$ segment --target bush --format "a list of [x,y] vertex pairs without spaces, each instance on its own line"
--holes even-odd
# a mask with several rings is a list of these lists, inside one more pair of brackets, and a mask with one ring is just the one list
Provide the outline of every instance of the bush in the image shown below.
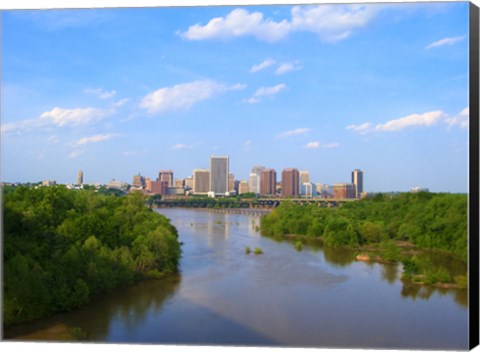
[[254,254],[259,255],[259,254],[263,254],[263,250],[261,248],[257,247],[255,247],[254,250]]

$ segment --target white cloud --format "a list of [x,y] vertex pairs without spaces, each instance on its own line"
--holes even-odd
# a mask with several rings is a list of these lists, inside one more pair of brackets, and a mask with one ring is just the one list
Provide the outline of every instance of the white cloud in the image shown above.
[[88,94],[93,95],[102,100],[112,98],[116,95],[116,91],[115,90],[109,91],[111,92],[106,91],[101,88],[86,88],[85,90],[84,88],[84,93]]
[[87,124],[98,121],[108,114],[107,111],[94,108],[86,108],[66,109],[55,107],[55,108],[40,115],[39,121],[40,125],[47,124],[53,124],[60,127],[69,125],[73,126],[77,126]]
[[331,149],[333,148],[336,148],[340,146],[340,143],[336,142],[331,143],[325,144],[321,147]]
[[184,38],[190,40],[225,39],[239,37],[252,36],[264,41],[275,42],[284,38],[293,32],[313,32],[324,42],[335,42],[349,37],[355,29],[363,27],[374,18],[381,7],[373,5],[337,5],[299,6],[292,7],[290,18],[277,21],[266,18],[259,12],[250,13],[246,10],[238,8],[232,11],[224,17],[217,17],[212,19],[204,26],[197,24],[190,26],[186,32],[177,32]]
[[464,36],[454,37],[447,37],[440,40],[434,42],[425,47],[427,48],[425,49],[429,49],[446,45],[452,45],[465,39],[465,34]]
[[147,110],[149,114],[162,113],[172,111],[184,110],[188,109],[198,102],[208,99],[219,93],[231,90],[239,90],[243,89],[247,86],[243,84],[237,84],[229,86],[209,80],[203,80],[201,81],[194,81],[189,83],[179,84],[172,87],[165,87],[148,94],[143,98],[140,104],[140,107]]
[[399,131],[409,127],[416,126],[430,126],[437,123],[445,114],[441,111],[434,111],[421,114],[414,114],[404,117],[386,122],[385,124],[379,124],[375,126],[375,130],[382,132]]
[[55,135],[50,136],[47,140],[47,143],[50,144],[57,144],[59,141],[58,137]]
[[2,133],[16,131],[24,131],[39,128],[56,126],[57,127],[63,127],[67,126],[76,127],[81,125],[85,125],[97,122],[113,112],[113,110],[105,110],[93,108],[85,108],[65,109],[56,107],[51,110],[43,113],[37,118],[24,120],[16,122],[4,124],[1,126]]
[[282,83],[277,85],[269,87],[262,87],[257,90],[251,98],[243,100],[245,101],[243,102],[252,103],[257,103],[261,101],[261,98],[266,97],[271,97],[277,94],[281,91],[287,88],[285,87],[288,87],[284,84]]
[[310,131],[310,128],[297,128],[297,129],[286,131],[281,133],[277,135],[277,138],[282,138],[290,136],[299,135],[305,134],[306,133]]
[[77,157],[81,155],[86,151],[84,150],[74,150],[69,154],[69,158],[73,158],[72,159]]
[[355,132],[362,134],[369,132],[371,129],[372,124],[367,122],[359,125],[350,125],[345,128],[348,130],[352,130]]
[[358,125],[350,125],[345,128],[348,130],[352,130],[357,133],[362,134],[373,132],[395,132],[403,130],[407,128],[418,126],[424,126],[428,127],[436,124],[441,121],[445,119],[446,115],[443,111],[438,110],[419,114],[414,114],[404,117],[392,120],[390,120],[383,124],[378,124],[374,126],[369,122]]
[[312,141],[314,142],[310,142],[303,146],[307,149],[312,149],[325,148],[330,149],[334,148],[339,147],[340,144],[336,142],[332,143],[322,144],[321,143],[317,141]]
[[287,35],[290,30],[290,24],[286,19],[280,22],[276,22],[269,19],[264,19],[262,13],[258,12],[250,13],[243,9],[235,9],[229,13],[226,17],[217,17],[212,19],[205,25],[196,24],[192,26],[185,32],[177,32],[184,38],[190,40],[221,39],[226,39],[235,37],[252,36],[256,37],[261,40],[272,42],[277,41]]
[[468,128],[469,126],[469,109],[468,107],[464,109],[456,116],[445,118],[445,123],[450,127],[454,126],[458,126],[461,128]]
[[122,106],[126,104],[129,100],[128,98],[124,98],[124,99],[119,100],[115,102],[111,105],[113,108],[117,108]]
[[262,62],[262,63],[255,65],[252,66],[250,70],[251,73],[255,73],[265,69],[276,63],[275,61],[270,59],[267,59]]
[[293,62],[289,62],[281,64],[280,65],[277,69],[276,68],[275,74],[280,75],[293,71],[296,71],[301,69],[303,67],[299,65],[299,61],[297,60]]
[[75,142],[75,145],[83,145],[93,143],[95,143],[107,140],[118,135],[118,134],[111,133],[109,134],[99,134],[88,137],[86,137],[82,138]]
[[189,145],[180,143],[173,145],[171,149],[174,150],[185,150],[194,148],[194,145]]

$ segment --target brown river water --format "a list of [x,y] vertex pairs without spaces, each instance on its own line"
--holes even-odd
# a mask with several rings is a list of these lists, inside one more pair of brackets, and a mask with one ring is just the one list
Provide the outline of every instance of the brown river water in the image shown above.
[[[467,349],[468,329],[468,302],[466,290],[442,289],[416,285],[404,285],[399,278],[401,270],[399,266],[356,262],[351,251],[339,249],[323,248],[317,241],[303,246],[303,251],[296,251],[291,243],[263,237],[255,230],[261,218],[257,215],[200,212],[182,209],[160,209],[159,212],[170,218],[179,231],[180,240],[184,242],[180,273],[160,281],[147,281],[115,289],[112,293],[96,298],[85,308],[14,328],[5,332],[4,339],[44,341],[70,340],[73,327],[81,331],[85,339],[92,342],[205,345],[243,345],[266,346],[404,349]],[[461,270],[461,264],[445,258],[444,263],[455,270]],[[264,253],[260,255],[253,254],[254,247],[260,247]],[[245,246],[252,248],[252,253],[245,254]]]

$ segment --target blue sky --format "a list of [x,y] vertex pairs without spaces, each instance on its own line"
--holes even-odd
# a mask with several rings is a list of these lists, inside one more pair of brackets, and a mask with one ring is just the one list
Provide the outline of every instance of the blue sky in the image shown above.
[[310,171],[312,181],[323,183],[350,182],[350,173],[355,167],[364,170],[365,191],[406,191],[415,186],[427,187],[432,191],[467,192],[468,185],[468,3],[395,4],[292,6],[234,6],[167,8],[7,11],[2,12],[2,181],[30,182],[53,179],[60,183],[75,182],[78,169],[83,169],[85,182],[108,182],[113,179],[131,182],[134,174],[155,178],[161,169],[172,169],[176,178],[188,177],[194,168],[208,168],[210,155],[230,155],[230,170],[239,179],[246,179],[254,165],[276,168],[278,174],[287,166]]

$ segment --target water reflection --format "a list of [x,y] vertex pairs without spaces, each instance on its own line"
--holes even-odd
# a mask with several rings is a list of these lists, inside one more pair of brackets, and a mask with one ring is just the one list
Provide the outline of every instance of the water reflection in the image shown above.
[[73,312],[60,314],[44,320],[14,327],[5,332],[4,336],[6,339],[13,338],[20,340],[55,340],[59,337],[50,336],[52,327],[61,325],[67,327],[58,332],[64,334],[73,328],[79,328],[86,333],[88,340],[106,340],[112,329],[112,322],[123,325],[126,331],[132,331],[144,323],[147,315],[153,313],[158,314],[167,300],[177,292],[180,281],[180,275],[173,275],[161,281],[155,280],[140,282],[128,288],[117,288],[116,291],[106,296],[95,299],[85,308]]
[[352,250],[344,248],[336,248],[324,246],[323,251],[324,257],[327,262],[336,266],[344,267],[351,264],[355,258],[355,252]]
[[453,295],[455,302],[466,308],[468,305],[468,290],[456,289],[449,289],[443,288],[424,285],[416,284],[405,281],[403,281],[403,287],[402,285],[401,295],[404,299],[408,298],[414,301],[418,299],[423,300],[429,300],[434,293],[441,295],[439,296]]
[[386,280],[389,284],[393,284],[399,277],[399,273],[398,269],[399,265],[397,264],[385,264],[381,266],[381,273],[382,279]]

